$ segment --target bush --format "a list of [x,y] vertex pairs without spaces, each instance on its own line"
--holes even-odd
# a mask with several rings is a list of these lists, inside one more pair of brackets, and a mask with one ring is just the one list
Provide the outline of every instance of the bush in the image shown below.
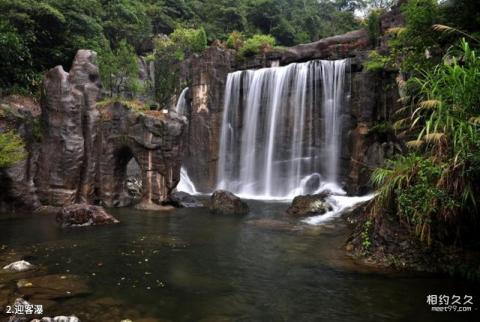
[[197,29],[178,27],[180,28],[176,28],[172,34],[170,34],[170,38],[174,45],[175,45],[177,54],[180,60],[182,60],[187,57],[194,53],[199,53],[203,51],[207,46],[207,36],[205,31],[203,28]]
[[480,180],[480,120],[478,108],[480,101],[478,89],[480,85],[480,59],[464,40],[459,51],[431,70],[424,71],[422,77],[413,79],[418,85],[417,99],[413,102],[415,110],[405,120],[416,140],[407,142],[407,146],[418,151],[387,162],[386,167],[377,169],[373,172],[372,180],[379,190],[375,201],[373,211],[376,216],[387,213],[395,214],[417,233],[421,240],[430,244],[433,240],[452,243],[473,236],[478,228],[478,198],[480,191],[478,184]]
[[246,40],[243,46],[240,50],[240,56],[246,57],[253,56],[260,53],[264,54],[272,50],[276,43],[275,38],[270,35],[265,35],[257,34]]
[[4,133],[0,133],[0,168],[8,167],[25,158],[26,157],[26,153],[24,149],[24,143],[20,136],[19,136],[12,131]]
[[238,50],[243,46],[244,42],[244,34],[240,32],[236,31],[233,31],[228,37],[226,43],[226,44],[228,48]]
[[410,0],[400,7],[407,23],[404,28],[398,28],[398,32],[396,37],[390,41],[391,50],[393,55],[400,64],[401,69],[406,72],[416,72],[422,69],[430,69],[440,62],[443,52],[439,33],[433,30],[432,25],[442,23],[443,18],[436,0]]
[[373,50],[372,52],[371,50],[368,56],[368,59],[365,66],[368,71],[372,71],[374,72],[383,70],[390,61],[390,58],[387,56],[380,55],[377,51]]

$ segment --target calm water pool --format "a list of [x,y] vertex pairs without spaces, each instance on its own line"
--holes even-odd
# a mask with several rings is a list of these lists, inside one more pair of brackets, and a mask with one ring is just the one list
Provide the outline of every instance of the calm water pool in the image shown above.
[[86,321],[90,319],[93,306],[103,302],[102,311],[115,311],[115,315],[102,320],[133,317],[155,318],[161,321],[459,321],[475,321],[478,310],[473,313],[432,313],[426,301],[427,294],[474,294],[474,302],[480,301],[478,286],[446,277],[412,274],[388,274],[370,271],[356,265],[344,254],[343,247],[349,230],[342,218],[320,228],[273,220],[284,220],[281,215],[288,205],[281,203],[250,201],[251,215],[240,218],[213,216],[203,209],[180,209],[170,213],[154,213],[125,209],[114,209],[110,211],[123,223],[111,226],[63,230],[56,225],[52,216],[16,217],[4,216],[0,221],[0,244],[26,255],[32,263],[44,266],[49,273],[70,273],[86,276],[94,293],[86,297],[71,299],[51,308],[50,314],[76,314]]

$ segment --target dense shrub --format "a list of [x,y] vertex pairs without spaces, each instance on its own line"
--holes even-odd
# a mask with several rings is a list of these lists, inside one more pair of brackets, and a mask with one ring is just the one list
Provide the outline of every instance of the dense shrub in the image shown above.
[[245,38],[243,33],[237,31],[233,31],[228,37],[226,43],[227,47],[231,49],[239,50],[243,45],[245,40],[244,38]]
[[240,49],[240,55],[244,57],[252,56],[261,53],[266,53],[272,50],[276,43],[275,39],[270,35],[264,35],[256,34],[250,38],[245,41],[243,45]]
[[182,60],[190,55],[194,53],[198,53],[204,50],[207,46],[207,36],[203,28],[196,29],[179,27],[174,30],[169,36],[175,49],[177,55],[180,60]]
[[411,229],[418,234],[421,240],[430,244],[432,240],[447,242],[465,239],[478,229],[478,202],[480,174],[480,94],[478,90],[480,86],[480,59],[464,40],[459,51],[451,52],[442,63],[432,69],[424,71],[421,76],[412,79],[418,91],[411,110],[402,121],[408,125],[406,129],[416,135],[418,139],[408,142],[408,146],[415,152],[389,161],[385,167],[374,171],[372,179],[379,191],[373,208],[375,216],[387,213],[393,214],[404,220]]

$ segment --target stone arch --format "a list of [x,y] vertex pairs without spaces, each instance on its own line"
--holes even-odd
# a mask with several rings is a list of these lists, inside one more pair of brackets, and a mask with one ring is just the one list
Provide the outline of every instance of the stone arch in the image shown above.
[[127,145],[122,145],[115,150],[113,154],[114,159],[113,166],[113,179],[114,183],[112,200],[113,206],[118,207],[128,206],[137,202],[141,199],[143,184],[143,172],[141,164],[131,148]]

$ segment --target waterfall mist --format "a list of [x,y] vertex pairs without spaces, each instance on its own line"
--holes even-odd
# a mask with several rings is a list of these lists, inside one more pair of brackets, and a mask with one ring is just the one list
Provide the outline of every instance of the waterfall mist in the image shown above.
[[286,66],[234,72],[228,75],[225,89],[224,110],[221,132],[218,171],[218,187],[250,198],[290,198],[298,194],[315,192],[326,188],[337,189],[339,163],[341,150],[341,113],[349,97],[349,85],[347,81],[348,60],[327,61],[323,59],[304,63],[291,64]]

